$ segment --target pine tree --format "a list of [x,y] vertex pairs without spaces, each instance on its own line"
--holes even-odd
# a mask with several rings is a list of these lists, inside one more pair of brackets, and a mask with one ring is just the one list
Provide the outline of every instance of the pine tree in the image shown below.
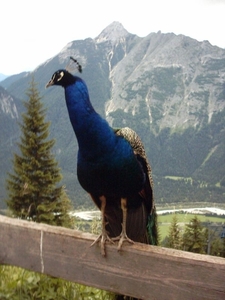
[[21,140],[18,144],[21,154],[14,154],[14,158],[13,163],[14,173],[9,173],[7,181],[8,198],[6,202],[14,217],[18,217],[24,219],[30,219],[37,222],[41,222],[55,225],[71,227],[71,219],[68,213],[71,207],[70,202],[66,194],[63,186],[59,186],[61,175],[60,170],[51,150],[55,142],[54,140],[48,140],[50,123],[45,121],[46,110],[43,107],[34,79],[32,79],[27,94],[28,100],[23,103],[27,111],[22,115],[21,132]]
[[214,256],[223,256],[223,240],[221,238],[215,237],[211,242],[210,253],[207,253]]
[[204,228],[202,227],[201,223],[197,217],[198,216],[196,216],[191,219],[190,223],[185,226],[185,231],[183,237],[183,250],[191,252],[204,254],[205,252],[205,247],[206,243],[205,234]]
[[166,244],[167,247],[175,249],[180,249],[181,247],[181,242],[180,229],[178,223],[178,219],[176,215],[175,213],[172,219],[171,225],[170,225],[168,238]]

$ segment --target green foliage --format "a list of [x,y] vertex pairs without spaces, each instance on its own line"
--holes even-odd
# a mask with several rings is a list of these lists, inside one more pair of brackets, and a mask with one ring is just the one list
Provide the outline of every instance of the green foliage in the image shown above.
[[102,227],[101,222],[102,221],[96,218],[92,220],[91,225],[91,233],[95,234],[97,235],[101,233],[101,225]]
[[0,266],[0,299],[3,300],[60,300],[87,300],[102,299],[109,300],[114,299],[113,294],[67,281],[58,278],[54,278],[41,274],[28,271],[20,268],[8,266]]
[[209,254],[214,256],[218,256],[225,257],[225,238],[222,239],[217,237],[215,238],[211,241],[210,249],[210,253]]
[[169,230],[169,233],[167,241],[166,246],[167,247],[175,249],[181,249],[181,232],[180,228],[178,224],[178,218],[176,214],[174,214],[172,220]]
[[78,230],[85,232],[87,232],[98,235],[101,233],[101,220],[99,218],[95,218],[92,220],[83,220],[79,218],[77,218],[75,224],[75,229]]
[[204,230],[199,220],[195,215],[191,221],[190,223],[185,226],[186,227],[185,230],[183,237],[183,249],[186,251],[197,253],[201,253],[201,254],[205,253],[205,244],[206,246],[205,239]]
[[[162,234],[163,239],[161,245],[165,247],[176,249],[184,250],[197,253],[206,254],[217,256],[225,257],[225,239],[220,237],[222,230],[222,226],[225,216],[197,215],[199,216],[185,213],[178,213],[176,214],[169,214],[159,215],[159,226],[160,234]],[[170,227],[168,229],[168,223],[170,223]]]
[[50,123],[45,121],[45,111],[33,78],[27,93],[28,99],[24,104],[26,111],[22,116],[23,121],[20,125],[22,133],[19,144],[20,154],[15,154],[13,163],[14,169],[14,173],[9,173],[7,183],[8,194],[7,204],[12,212],[13,216],[25,219],[30,219],[37,222],[41,222],[50,224],[70,227],[72,223],[71,219],[68,214],[71,207],[63,186],[57,186],[62,177],[58,165],[51,151],[55,141],[53,140],[48,140]]

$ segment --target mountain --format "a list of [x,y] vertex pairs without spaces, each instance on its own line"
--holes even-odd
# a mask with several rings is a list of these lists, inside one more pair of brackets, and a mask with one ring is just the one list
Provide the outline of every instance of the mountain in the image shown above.
[[8,77],[8,76],[1,73],[0,74],[0,81],[1,81]]
[[103,30],[95,40],[98,44],[104,42],[108,41],[113,45],[118,44],[118,42],[123,41],[125,41],[123,40],[131,34],[123,27],[121,23],[117,22],[114,22],[111,24]]
[[4,87],[6,89],[11,86],[14,82],[16,82],[21,78],[25,77],[30,74],[28,73],[30,72],[21,72],[23,73],[16,74],[5,78],[1,83],[2,87]]
[[[176,35],[172,33],[164,34],[160,32],[152,33],[142,38],[126,31],[120,23],[114,21],[94,39],[77,40],[69,43],[55,56],[46,61],[31,73],[24,74],[18,78],[8,77],[1,83],[11,95],[23,100],[32,75],[34,77],[47,110],[47,119],[51,121],[51,138],[57,139],[54,151],[64,176],[63,183],[66,184],[69,195],[76,205],[82,205],[91,204],[87,196],[78,185],[76,177],[76,163],[77,143],[69,121],[62,88],[45,89],[45,85],[57,69],[66,67],[69,63],[69,56],[75,57],[83,67],[82,77],[87,83],[93,105],[102,116],[106,117],[110,124],[115,127],[129,126],[136,130],[144,142],[147,153],[152,166],[155,186],[155,195],[157,204],[162,204],[174,202],[203,201],[223,202],[225,191],[225,75],[225,50],[211,45],[208,41],[200,42],[183,35]],[[4,168],[3,172],[7,172],[8,168]]]

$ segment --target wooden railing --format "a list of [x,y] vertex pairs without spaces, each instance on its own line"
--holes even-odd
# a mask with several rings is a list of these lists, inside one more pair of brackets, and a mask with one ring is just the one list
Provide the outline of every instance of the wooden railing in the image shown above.
[[99,245],[89,246],[97,236],[68,229],[9,218],[4,216],[0,216],[0,264],[7,264],[22,267],[29,270],[38,272],[106,290],[143,299],[175,300],[220,299],[225,299],[225,259],[206,255],[195,254],[187,252],[140,244],[124,245],[121,253],[117,251],[116,245],[107,244],[107,257],[101,257]]

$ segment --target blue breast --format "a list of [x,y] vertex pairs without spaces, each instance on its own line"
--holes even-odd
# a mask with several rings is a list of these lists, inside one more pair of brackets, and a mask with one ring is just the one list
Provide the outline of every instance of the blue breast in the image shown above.
[[123,197],[139,192],[142,188],[145,180],[144,173],[141,166],[133,152],[133,150],[128,142],[124,138],[116,136],[109,125],[93,108],[90,102],[87,88],[84,82],[79,77],[74,84],[65,88],[66,101],[71,123],[77,138],[79,146],[77,165],[77,171],[78,179],[82,187],[89,193],[97,195],[105,195]]
[[88,160],[83,158],[81,150],[80,152],[79,150],[77,171],[78,179],[82,187],[88,192],[92,194],[99,195],[124,197],[128,197],[128,196],[138,192],[142,189],[145,181],[144,173],[140,164],[135,156],[134,157],[133,151],[128,143],[122,138],[118,138],[116,143],[113,148],[92,160]]

